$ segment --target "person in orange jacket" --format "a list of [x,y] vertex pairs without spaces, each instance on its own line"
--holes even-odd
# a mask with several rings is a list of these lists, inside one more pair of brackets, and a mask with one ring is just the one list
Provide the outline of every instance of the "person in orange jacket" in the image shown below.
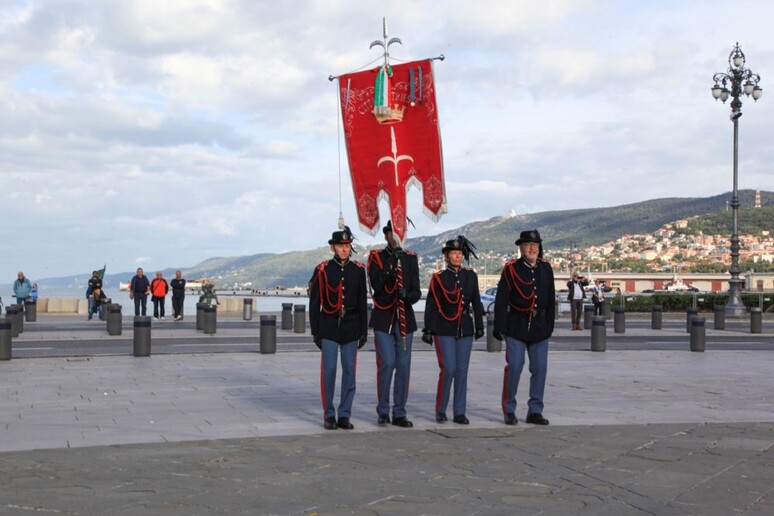
[[161,271],[157,271],[156,276],[151,283],[151,294],[154,307],[154,320],[165,320],[165,298],[169,290],[169,286]]

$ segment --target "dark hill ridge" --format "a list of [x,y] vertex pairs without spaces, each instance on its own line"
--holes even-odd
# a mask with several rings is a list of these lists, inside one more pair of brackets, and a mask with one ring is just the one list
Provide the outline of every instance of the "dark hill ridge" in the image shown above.
[[[505,217],[496,217],[483,221],[473,222],[456,229],[436,235],[408,239],[406,247],[415,251],[426,264],[433,264],[438,257],[443,243],[461,233],[469,237],[477,247],[477,254],[492,252],[502,254],[514,254],[514,242],[520,231],[535,228],[540,231],[546,248],[568,248],[572,242],[579,247],[602,244],[616,239],[625,234],[650,233],[667,223],[686,218],[725,211],[731,196],[730,192],[706,198],[665,198],[612,207],[542,212]],[[235,257],[213,257],[183,271],[187,278],[210,277],[221,285],[252,283],[252,288],[270,288],[277,285],[294,286],[306,286],[315,265],[330,257],[328,246],[315,249],[277,254],[265,253]],[[753,207],[755,194],[754,190],[741,190],[739,194],[742,207]],[[106,285],[129,280],[134,272],[108,275]],[[47,283],[71,284],[74,278],[88,278],[89,274],[64,278],[48,279]],[[763,206],[774,206],[774,192],[760,192]],[[366,260],[368,249],[361,249],[355,259]],[[167,278],[175,269],[166,269]]]

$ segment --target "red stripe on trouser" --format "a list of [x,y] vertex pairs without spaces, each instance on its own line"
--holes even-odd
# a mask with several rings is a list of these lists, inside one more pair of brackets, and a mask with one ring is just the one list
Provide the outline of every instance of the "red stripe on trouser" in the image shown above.
[[443,386],[445,371],[443,359],[443,355],[440,344],[440,340],[437,334],[434,338],[437,356],[440,369],[439,378],[437,386],[436,407],[436,413],[439,412],[441,404],[443,392]]
[[326,395],[324,377],[324,367],[323,356],[321,352],[320,369],[320,385],[322,404],[324,412],[323,413],[323,418],[325,418],[325,413],[327,409],[326,404]]
[[380,393],[379,391],[381,383],[380,382],[380,371],[381,359],[379,351],[378,339],[376,337],[376,332],[374,332],[374,343],[376,354],[376,362],[377,368],[376,372],[377,374],[376,379],[377,401],[377,406],[380,399]]
[[502,394],[502,401],[501,401],[503,413],[506,413],[506,404],[508,400],[508,389],[507,389],[509,373],[509,368],[507,364],[504,369],[503,387]]

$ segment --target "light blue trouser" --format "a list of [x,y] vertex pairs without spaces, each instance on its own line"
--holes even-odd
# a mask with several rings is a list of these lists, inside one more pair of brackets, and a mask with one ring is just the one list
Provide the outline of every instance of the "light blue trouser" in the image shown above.
[[517,403],[516,398],[520,376],[525,362],[525,351],[529,358],[530,381],[528,407],[528,413],[542,414],[544,405],[543,401],[547,371],[548,347],[549,343],[548,339],[527,345],[527,344],[514,338],[506,336],[506,360],[507,364],[504,370],[504,374],[502,398],[502,407],[504,414],[515,413]]
[[405,338],[405,350],[401,341],[399,328],[394,328],[392,335],[381,331],[375,331],[375,336],[377,371],[377,397],[378,401],[376,410],[378,415],[389,415],[390,405],[390,387],[394,376],[393,406],[392,411],[393,418],[406,416],[406,406],[409,390],[411,356],[413,333],[407,334]]
[[438,381],[435,413],[445,413],[448,405],[452,382],[454,386],[453,411],[454,416],[465,415],[466,407],[467,378],[473,340],[472,336],[458,338],[451,336],[435,336],[437,358],[440,369]]
[[321,394],[325,418],[337,416],[333,401],[337,370],[337,360],[340,349],[342,370],[340,403],[338,409],[338,417],[344,417],[349,418],[351,414],[351,409],[356,389],[356,382],[355,373],[356,369],[357,341],[353,341],[346,344],[339,344],[333,340],[322,339],[321,374]]

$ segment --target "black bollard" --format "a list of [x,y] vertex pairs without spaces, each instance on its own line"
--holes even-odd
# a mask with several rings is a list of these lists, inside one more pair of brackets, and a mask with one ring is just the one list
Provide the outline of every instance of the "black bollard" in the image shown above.
[[196,305],[196,330],[201,331],[204,329],[203,323],[204,307],[210,305],[207,303],[198,302]]
[[245,298],[243,301],[243,320],[247,321],[252,320],[253,312],[253,300],[250,298]]
[[263,354],[272,354],[276,352],[276,315],[260,315],[260,352]]
[[305,333],[306,325],[306,319],[305,310],[306,306],[302,304],[295,304],[294,307],[294,333]]
[[217,305],[205,305],[203,308],[203,317],[202,315],[203,323],[203,333],[213,335],[216,333],[217,319]]
[[36,304],[36,300],[30,299],[25,301],[25,309],[24,313],[26,322],[36,322],[36,315],[37,309]]
[[697,308],[693,307],[689,307],[686,312],[686,330],[689,334],[691,331],[691,322],[693,318],[698,317],[698,312]]
[[293,303],[282,303],[281,326],[281,330],[293,330]]
[[693,352],[705,352],[705,339],[706,335],[705,326],[705,319],[697,316],[691,319],[690,344],[690,350]]
[[594,311],[595,309],[593,305],[584,305],[584,329],[588,330],[592,328],[592,319],[594,316]]
[[8,316],[0,319],[0,360],[10,360],[12,357],[12,322]]
[[15,318],[17,325],[19,334],[22,334],[24,331],[24,320],[23,305],[19,304],[16,304],[17,310],[15,314]]
[[107,321],[106,326],[108,335],[115,336],[120,336],[122,333],[122,306],[119,304],[111,304],[106,305],[103,309],[106,308],[107,314]]
[[111,303],[112,305],[112,300],[111,298],[107,298],[103,303],[100,308],[99,311],[99,319],[103,321],[107,321],[107,314],[108,316],[107,308]]
[[19,309],[17,305],[11,304],[6,307],[6,318],[10,320],[12,325],[11,330],[11,334],[12,338],[17,338],[20,334],[18,311]]
[[750,314],[750,332],[757,334],[762,333],[762,312],[761,308],[757,307],[752,307]]
[[592,320],[591,343],[591,351],[600,352],[606,351],[606,318],[603,316],[593,316]]
[[604,299],[601,305],[601,315],[605,317],[606,321],[607,320],[611,319],[611,305],[608,299]]
[[714,305],[714,329],[719,330],[725,330],[725,305]]
[[494,332],[494,314],[487,314],[486,319],[487,352],[502,352],[502,342],[495,338],[493,334]]
[[653,305],[651,313],[651,329],[658,330],[662,329],[662,307],[659,305]]
[[626,326],[625,312],[624,308],[619,306],[615,308],[614,323],[614,333],[625,333],[625,324]]
[[135,316],[133,324],[134,331],[133,340],[133,353],[135,357],[149,357],[151,353],[151,316]]

